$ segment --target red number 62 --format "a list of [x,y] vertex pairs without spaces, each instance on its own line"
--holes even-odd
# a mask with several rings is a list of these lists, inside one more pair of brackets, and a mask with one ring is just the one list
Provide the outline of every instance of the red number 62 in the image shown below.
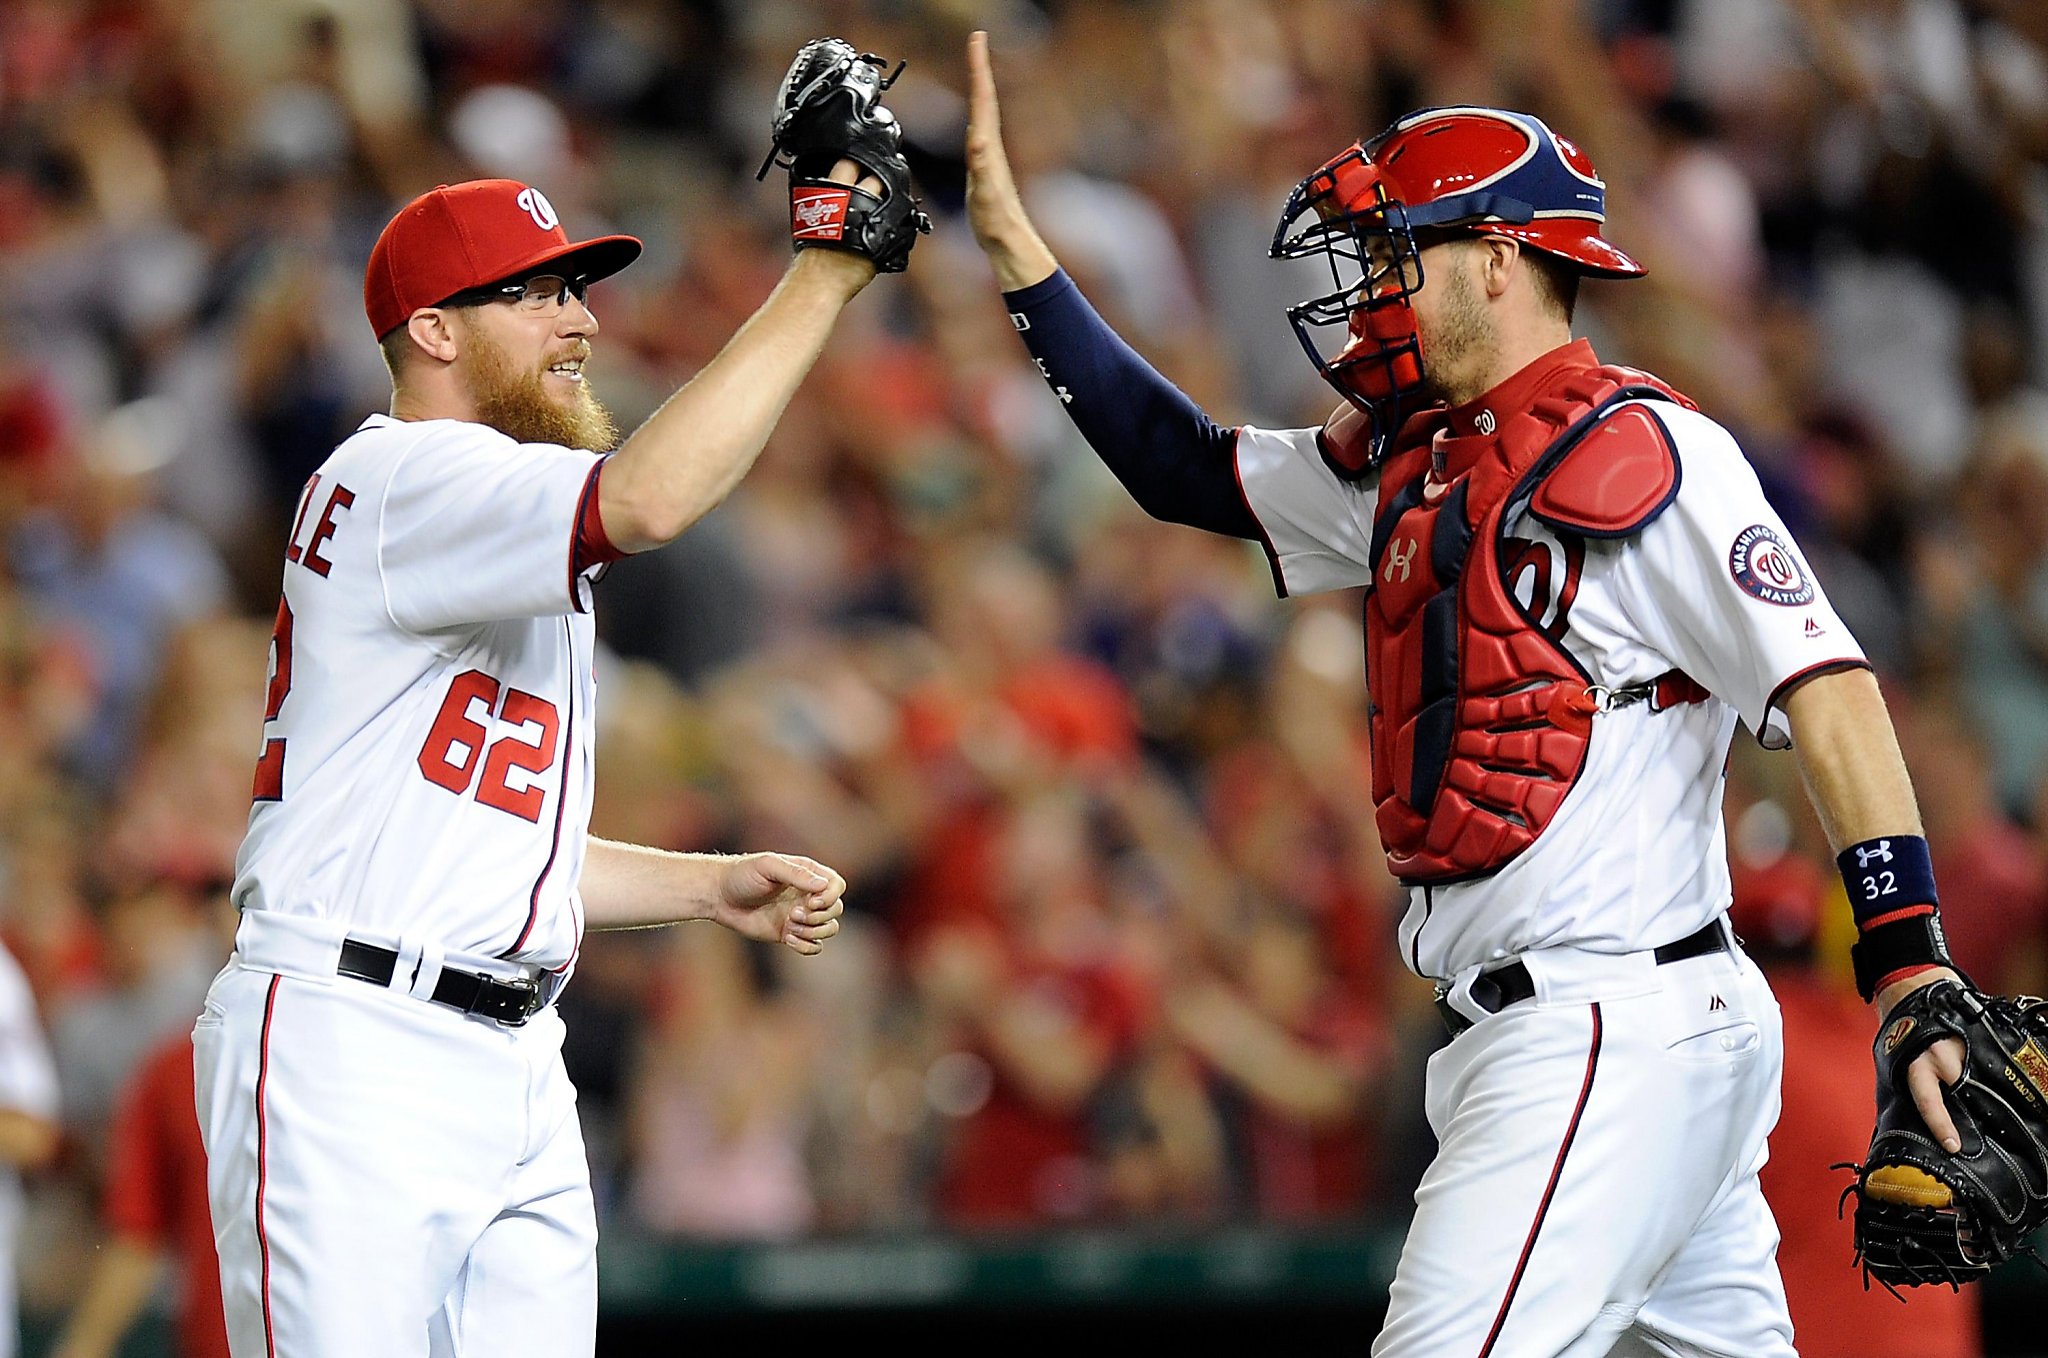
[[[559,712],[549,701],[518,689],[504,688],[498,679],[474,669],[459,674],[452,682],[416,761],[424,778],[460,797],[469,791],[480,757],[484,768],[475,795],[479,803],[537,823],[546,793],[534,780],[515,790],[508,779],[515,768],[538,778],[555,763]],[[490,743],[484,722],[470,714],[479,703],[486,720],[495,712],[502,721],[521,728],[539,727],[531,740],[521,740],[511,731]]]

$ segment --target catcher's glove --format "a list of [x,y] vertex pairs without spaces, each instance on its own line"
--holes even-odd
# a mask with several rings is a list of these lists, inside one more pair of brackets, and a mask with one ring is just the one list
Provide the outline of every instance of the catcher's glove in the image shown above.
[[[931,232],[931,222],[910,190],[910,170],[901,149],[901,128],[891,112],[880,104],[880,96],[901,73],[902,63],[885,78],[883,57],[861,53],[839,38],[813,39],[801,49],[781,85],[772,127],[772,146],[757,175],[757,181],[778,163],[790,170],[791,226],[794,248],[822,246],[863,254],[882,272],[902,272],[918,235]],[[843,157],[855,160],[884,184],[881,196],[826,178],[836,161]]]
[[[1956,1286],[2027,1250],[2027,1237],[2048,1218],[2048,1001],[1985,995],[1964,982],[1944,979],[1908,993],[1891,1011],[1876,1041],[1877,1123],[1867,1160],[1856,1168],[1855,1245],[1866,1275],[1890,1287],[1938,1282]],[[1962,1147],[1952,1155],[1932,1136],[1913,1101],[1905,1076],[1915,1058],[1948,1036],[1961,1039],[1966,1048],[1961,1079],[1942,1091]]]

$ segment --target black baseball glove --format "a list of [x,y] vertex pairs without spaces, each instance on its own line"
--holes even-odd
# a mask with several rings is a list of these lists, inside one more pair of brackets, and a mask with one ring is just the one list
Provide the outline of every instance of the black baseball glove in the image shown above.
[[[879,98],[901,73],[902,64],[884,77],[885,59],[860,52],[839,38],[813,39],[801,49],[781,85],[772,127],[773,144],[757,175],[757,181],[778,164],[790,170],[791,229],[794,248],[830,247],[866,255],[881,272],[902,272],[918,235],[931,232],[931,222],[910,190],[910,169],[901,149],[901,127]],[[831,181],[826,175],[841,157],[853,159],[883,183],[882,196]]]
[[[1865,1274],[1890,1287],[1971,1281],[2028,1248],[2028,1236],[2048,1218],[2048,1001],[1985,995],[1963,981],[1943,980],[1912,991],[1892,1009],[1875,1044],[1878,1119],[1867,1159],[1857,1169],[1854,1243]],[[1942,1091],[1962,1147],[1952,1155],[1929,1133],[1905,1080],[1911,1063],[1937,1041],[1959,1037],[1966,1049],[1961,1080]]]

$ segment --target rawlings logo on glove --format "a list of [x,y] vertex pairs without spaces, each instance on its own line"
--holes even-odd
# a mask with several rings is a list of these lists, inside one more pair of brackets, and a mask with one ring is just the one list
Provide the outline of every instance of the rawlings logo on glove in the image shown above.
[[[1877,1125],[1867,1158],[1844,1195],[1856,1195],[1855,1234],[1857,1257],[1867,1274],[1887,1287],[1971,1281],[2029,1248],[2028,1238],[2048,1217],[2048,1010],[2043,999],[1984,995],[1962,981],[1942,980],[1913,991],[1899,1001],[1874,1046],[1879,1091]],[[1906,1071],[1933,1043],[1953,1036],[1966,1048],[1961,1079],[1942,1093],[1962,1146],[1955,1154],[1945,1151],[1924,1123],[1906,1085]]]
[[806,190],[792,193],[792,237],[796,240],[812,239],[837,241],[843,237],[846,213],[850,199],[850,190]]
[[[830,38],[811,41],[798,54],[781,85],[771,132],[773,143],[756,179],[778,164],[790,170],[791,231],[794,248],[822,246],[863,254],[882,272],[903,271],[918,235],[931,232],[931,222],[910,190],[910,169],[901,149],[901,127],[879,98],[902,71],[902,64],[885,77],[882,57],[859,53],[842,39]],[[883,185],[881,195],[830,180],[829,171],[840,158],[852,159]]]

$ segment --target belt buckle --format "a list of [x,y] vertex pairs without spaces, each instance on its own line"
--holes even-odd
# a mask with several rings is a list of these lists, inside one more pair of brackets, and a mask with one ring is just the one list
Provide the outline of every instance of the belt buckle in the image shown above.
[[[472,1013],[485,1012],[485,1016],[506,1027],[523,1027],[541,1006],[539,985],[532,979],[522,976],[514,979],[485,978],[486,984],[479,987],[477,998],[467,1012]],[[491,987],[497,987],[514,992],[520,997],[516,1009],[507,1008],[506,1012],[487,1012],[500,1009],[501,1005],[495,1001],[486,1007],[485,996],[491,993]]]

